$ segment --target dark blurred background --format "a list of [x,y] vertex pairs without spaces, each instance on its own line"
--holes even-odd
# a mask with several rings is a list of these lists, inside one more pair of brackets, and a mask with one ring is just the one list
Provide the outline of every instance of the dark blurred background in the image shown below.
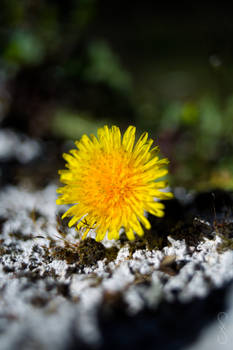
[[[187,2],[168,4],[138,1],[74,0],[1,0],[0,23],[0,122],[1,130],[11,130],[39,142],[42,147],[42,156],[27,173],[29,177],[35,175],[35,164],[44,178],[48,178],[51,171],[57,176],[55,160],[60,159],[60,152],[69,145],[68,140],[78,139],[83,133],[95,133],[99,126],[116,124],[124,130],[129,124],[136,125],[138,132],[148,131],[160,146],[162,154],[170,158],[170,181],[173,186],[183,186],[200,190],[218,187],[229,189],[233,188],[233,17],[232,6],[215,3]],[[10,176],[8,168],[5,177]],[[11,171],[15,176],[15,166]]]

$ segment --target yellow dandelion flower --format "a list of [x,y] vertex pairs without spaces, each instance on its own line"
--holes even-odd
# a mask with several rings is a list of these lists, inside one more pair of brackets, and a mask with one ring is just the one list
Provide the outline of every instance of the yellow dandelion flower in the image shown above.
[[169,163],[166,158],[160,160],[157,155],[159,151],[158,146],[151,148],[153,140],[148,138],[148,133],[143,133],[135,145],[135,127],[129,126],[122,138],[119,128],[115,126],[111,128],[105,127],[98,129],[98,137],[83,135],[80,141],[76,141],[77,149],[71,150],[69,154],[63,154],[64,159],[68,162],[65,166],[69,169],[59,171],[60,181],[66,185],[57,190],[61,195],[57,200],[57,204],[74,204],[62,217],[73,217],[69,222],[70,227],[76,224],[77,229],[83,232],[83,239],[87,236],[89,230],[94,228],[96,233],[96,241],[101,241],[107,233],[108,239],[119,239],[119,230],[123,227],[129,240],[133,240],[136,232],[140,237],[144,234],[142,226],[149,230],[151,226],[145,215],[145,211],[161,218],[164,214],[164,205],[155,199],[172,199],[172,193],[159,191],[168,185],[165,181],[154,181],[167,174],[167,170],[162,168]]

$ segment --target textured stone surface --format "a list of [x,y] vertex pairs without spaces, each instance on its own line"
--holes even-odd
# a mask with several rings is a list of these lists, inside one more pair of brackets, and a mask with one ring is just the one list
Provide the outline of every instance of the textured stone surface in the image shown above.
[[[56,186],[51,184],[42,190],[31,192],[26,189],[12,186],[5,187],[0,193],[0,349],[74,349],[77,345],[81,348],[113,348],[133,346],[139,348],[144,344],[148,348],[154,349],[156,345],[169,349],[190,346],[193,340],[205,342],[197,337],[211,321],[216,322],[216,328],[221,324],[217,317],[229,312],[225,303],[233,276],[233,253],[231,249],[219,250],[223,238],[221,233],[210,223],[204,219],[196,219],[195,234],[204,232],[209,227],[206,234],[194,239],[192,245],[188,239],[181,239],[183,226],[167,227],[168,235],[160,247],[139,240],[131,243],[123,238],[118,242],[103,241],[103,245],[98,246],[89,238],[87,246],[81,245],[79,235],[73,228],[69,229],[59,218],[65,208],[57,208],[55,204]],[[153,228],[155,235],[167,226],[161,225]],[[209,337],[213,337],[214,331],[208,330]],[[191,197],[186,204],[191,205]],[[93,243],[94,250],[90,251]]]

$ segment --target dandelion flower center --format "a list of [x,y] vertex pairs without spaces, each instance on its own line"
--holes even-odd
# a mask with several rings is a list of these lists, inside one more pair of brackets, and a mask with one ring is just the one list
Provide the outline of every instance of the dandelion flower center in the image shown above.
[[[92,173],[94,176],[93,181],[89,184],[91,187],[91,191],[93,198],[89,199],[94,208],[98,208],[102,214],[106,213],[106,214],[114,208],[116,210],[120,207],[124,206],[129,199],[134,195],[134,183],[133,177],[134,171],[133,166],[129,164],[129,160],[122,154],[118,151],[113,154],[109,156],[105,155],[105,156],[102,155],[94,160],[92,165],[86,174],[88,178]],[[101,201],[101,206],[98,205]]]
[[[76,224],[78,229],[82,229],[84,239],[91,228],[95,228],[97,241],[102,240],[107,232],[109,239],[119,239],[119,230],[123,226],[129,239],[134,239],[134,234],[143,235],[142,225],[149,229],[151,225],[144,215],[145,211],[160,217],[164,215],[164,205],[154,199],[168,199],[172,197],[171,192],[159,192],[167,184],[163,181],[155,182],[155,180],[166,174],[167,170],[161,168],[168,163],[167,159],[158,160],[158,147],[150,149],[154,140],[148,139],[148,134],[144,133],[135,145],[135,134],[136,128],[131,126],[127,129],[122,139],[119,128],[114,126],[110,129],[106,126],[98,130],[98,138],[92,135],[90,140],[85,134],[76,144],[77,150],[70,150],[70,154],[64,154],[68,170],[60,170],[61,181],[66,185],[57,190],[61,195],[56,204],[75,204],[63,216],[72,216],[68,226]],[[85,216],[85,220],[81,219]]]

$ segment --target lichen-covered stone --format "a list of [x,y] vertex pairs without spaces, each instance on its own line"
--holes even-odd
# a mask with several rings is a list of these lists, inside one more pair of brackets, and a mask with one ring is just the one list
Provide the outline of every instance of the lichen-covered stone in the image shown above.
[[[225,221],[218,221],[218,231],[215,224],[195,210],[192,219],[186,210],[190,211],[190,201],[187,207],[179,201],[179,206],[184,215],[177,213],[177,219],[171,214],[173,205],[178,205],[175,200],[169,205],[165,219],[154,223],[150,232],[132,242],[125,240],[123,234],[118,242],[104,241],[100,244],[91,238],[82,241],[74,228],[68,228],[57,219],[60,215],[55,205],[56,185],[50,185],[40,191],[31,192],[19,187],[10,186],[0,191],[0,349],[65,349],[97,347],[104,349],[131,346],[137,349],[142,345],[142,339],[151,339],[151,350],[155,344],[167,350],[173,341],[164,332],[183,344],[188,344],[203,326],[200,319],[207,323],[215,319],[219,311],[224,311],[225,296],[233,279],[233,252],[231,244],[226,245],[226,240],[232,240],[232,223],[229,217],[226,232],[224,228]],[[178,322],[185,331],[185,339],[181,331],[173,332]],[[123,340],[128,335],[128,340],[125,344]]]

